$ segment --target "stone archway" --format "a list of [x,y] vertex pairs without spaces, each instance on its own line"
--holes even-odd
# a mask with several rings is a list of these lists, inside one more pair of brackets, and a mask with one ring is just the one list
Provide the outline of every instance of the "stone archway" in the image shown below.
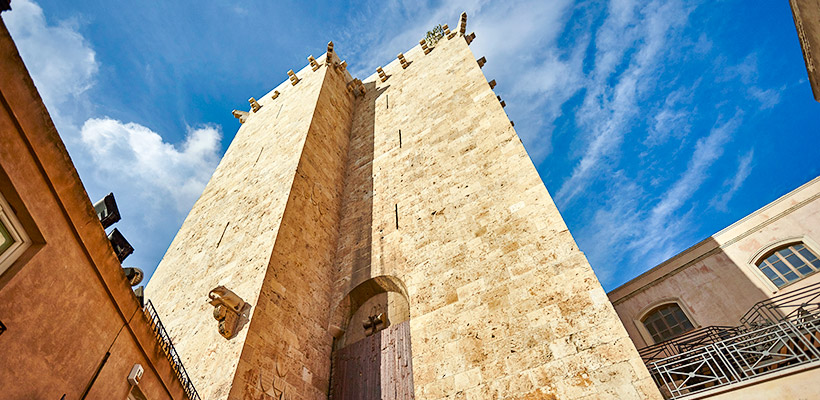
[[332,357],[331,389],[330,400],[373,400],[388,399],[407,400],[414,399],[409,319],[409,304],[404,286],[396,277],[382,276],[367,280],[355,288],[342,300],[332,319],[338,323],[331,328],[336,332]]

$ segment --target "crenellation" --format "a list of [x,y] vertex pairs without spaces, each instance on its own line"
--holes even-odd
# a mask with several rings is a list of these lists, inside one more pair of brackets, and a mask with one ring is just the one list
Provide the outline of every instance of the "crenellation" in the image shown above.
[[427,41],[423,39],[419,41],[419,43],[425,55],[429,54],[432,50],[433,48],[428,46]]
[[258,112],[261,108],[261,106],[254,97],[252,97],[248,100],[251,106],[251,108],[254,113]]
[[379,78],[381,82],[385,82],[388,78],[381,66],[380,66],[376,69],[379,76]]
[[308,58],[309,64],[314,72],[319,69],[320,65],[317,62],[315,58],[311,55],[309,55]]
[[294,70],[290,70],[286,73],[288,74],[291,85],[295,86],[300,80],[293,71]]
[[397,58],[399,61],[402,68],[402,69],[406,69],[409,65],[403,53],[399,53],[397,57]]
[[466,34],[466,30],[467,16],[466,12],[464,12],[460,15],[458,31],[460,35],[464,36]]
[[486,62],[486,58],[483,56],[477,60],[477,62],[480,68],[483,68]]
[[448,24],[443,24],[442,27],[444,37],[448,39],[449,41],[451,38],[451,31],[449,28]]
[[466,42],[468,45],[472,43],[476,36],[474,32],[467,35],[465,37]]
[[280,94],[280,92],[278,90],[274,90],[272,95],[271,98],[272,99],[274,100],[278,98]]
[[490,89],[494,89],[497,84],[495,80],[494,79],[488,82],[488,83],[490,87]]

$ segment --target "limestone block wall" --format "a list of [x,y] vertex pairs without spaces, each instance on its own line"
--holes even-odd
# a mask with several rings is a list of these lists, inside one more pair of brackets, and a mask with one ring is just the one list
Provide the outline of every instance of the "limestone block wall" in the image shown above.
[[336,67],[322,67],[324,79],[280,227],[257,303],[256,319],[252,320],[229,399],[279,399],[278,394],[285,399],[327,399],[329,381],[332,338],[328,332],[327,310],[331,307],[334,256],[336,250],[343,183],[354,95],[345,88],[349,76]]
[[[152,300],[166,325],[201,396],[205,399],[227,399],[248,333],[258,312],[258,304],[286,208],[298,180],[297,166],[306,170],[301,158],[309,134],[315,123],[314,116],[327,71],[325,67],[315,71],[307,66],[296,74],[300,81],[294,86],[287,80],[274,89],[281,94],[274,100],[272,91],[258,99],[261,109],[250,113],[233,140],[207,186],[183,224],[146,288],[146,297]],[[219,285],[224,285],[251,305],[250,322],[233,338],[227,341],[218,333],[216,320],[212,317],[213,307],[206,302],[209,291]]]
[[351,289],[371,278],[388,274],[405,283],[409,300],[415,391],[417,399],[470,398],[495,399],[554,398],[600,398],[639,399],[661,398],[586,259],[576,245],[499,102],[477,64],[463,36],[440,40],[433,51],[425,55],[419,46],[404,54],[410,65],[404,70],[397,60],[383,68],[388,78],[382,83],[376,73],[363,81],[368,94],[356,101],[351,132],[336,268],[334,303],[340,303]]

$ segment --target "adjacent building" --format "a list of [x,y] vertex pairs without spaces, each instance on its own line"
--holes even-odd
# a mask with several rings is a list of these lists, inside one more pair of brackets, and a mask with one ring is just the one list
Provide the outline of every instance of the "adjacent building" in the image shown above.
[[[142,308],[119,261],[129,251],[120,236],[111,241],[87,195],[68,154],[4,24],[0,20],[0,367],[0,399],[199,399],[155,313],[150,307]],[[0,2],[0,11],[9,5]]]
[[[638,348],[660,387],[668,397],[678,397],[697,392],[708,398],[815,398],[820,396],[820,387],[815,383],[820,377],[820,329],[820,273],[820,177],[818,177],[612,291],[608,295],[632,340]],[[685,377],[689,373],[696,373],[696,378]]]

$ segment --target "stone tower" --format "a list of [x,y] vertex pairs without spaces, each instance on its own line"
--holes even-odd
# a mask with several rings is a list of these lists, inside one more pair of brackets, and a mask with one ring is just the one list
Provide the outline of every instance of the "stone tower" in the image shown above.
[[[582,252],[577,247],[498,100],[468,45],[475,35],[465,35],[466,15],[462,15],[458,30],[443,29],[440,41],[420,44],[363,81],[351,77],[330,44],[327,52],[257,101],[251,99],[252,111],[234,113],[243,123],[214,174],[165,255],[147,289],[203,399],[440,399],[661,398]],[[215,308],[224,297],[232,307]]]

